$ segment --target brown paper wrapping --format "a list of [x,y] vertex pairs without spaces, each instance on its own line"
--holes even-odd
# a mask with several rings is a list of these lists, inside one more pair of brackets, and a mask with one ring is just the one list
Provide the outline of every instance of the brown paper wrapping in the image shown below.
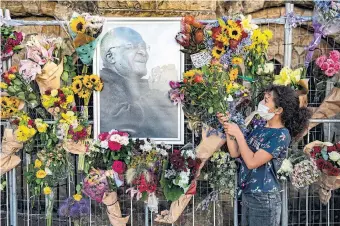
[[[333,87],[333,88],[329,94],[324,100],[322,103],[312,115],[312,119],[320,119],[331,118],[335,116],[339,113],[340,113],[340,88],[337,87]],[[318,125],[320,123],[310,123],[308,129],[309,130]]]
[[[329,201],[331,197],[331,191],[340,188],[340,176],[330,176],[323,172],[322,172],[320,177],[318,181],[319,189],[319,196],[320,200],[323,204],[327,204]],[[327,142],[322,142],[317,140],[306,145],[304,149],[304,151],[309,157],[310,155],[311,150],[312,151],[314,146],[321,146],[319,147],[327,146],[331,146],[334,144]]]
[[53,62],[50,61],[46,63],[42,69],[42,73],[37,75],[36,78],[40,91],[41,94],[45,94],[45,91],[49,89],[56,89],[60,88],[60,78],[63,72],[63,59],[58,65]]
[[75,48],[79,48],[78,47],[86,44],[96,39],[91,36],[87,35],[83,33],[78,33],[75,39],[74,39],[73,43],[75,47]]
[[2,142],[2,151],[0,154],[0,175],[2,175],[7,172],[16,167],[21,161],[21,159],[17,156],[14,154],[17,152],[21,149],[23,148],[23,143],[17,141],[13,133],[13,129],[8,129],[7,127],[4,131],[4,134]]
[[111,225],[116,226],[126,226],[126,225],[129,220],[129,216],[127,217],[122,217],[120,206],[118,200],[117,193],[115,192],[109,192],[111,193],[105,192],[102,201],[107,207],[107,214],[110,221]]
[[161,211],[161,214],[156,216],[155,221],[157,222],[171,224],[175,222],[179,217],[182,213],[190,201],[193,195],[189,194],[184,194],[180,196],[180,198],[176,201],[172,202],[171,207],[170,205],[170,210],[167,210]]
[[307,95],[309,91],[308,83],[309,79],[301,79],[298,84],[302,87],[302,90],[298,90],[297,92],[299,96],[299,99],[300,107],[307,107],[308,103],[308,99]]
[[66,140],[68,141],[64,142],[63,147],[67,152],[78,155],[85,154],[86,152],[87,147],[85,143],[83,142],[76,142],[72,140]]
[[196,192],[196,188],[197,178],[199,177],[201,169],[202,169],[208,159],[212,156],[214,152],[218,151],[223,145],[226,141],[226,138],[222,138],[221,139],[222,135],[219,131],[218,135],[213,134],[208,137],[207,136],[208,131],[213,128],[203,124],[202,129],[202,139],[199,145],[196,149],[196,156],[202,161],[194,179],[192,180],[191,185],[186,194],[181,195],[179,199],[175,201],[173,201],[171,205],[169,210],[162,211],[161,214],[156,216],[155,221],[158,222],[172,224],[177,220],[184,210],[190,201],[192,197]]

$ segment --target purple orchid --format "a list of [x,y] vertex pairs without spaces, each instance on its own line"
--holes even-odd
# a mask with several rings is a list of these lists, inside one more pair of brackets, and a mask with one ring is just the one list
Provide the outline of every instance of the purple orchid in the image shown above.
[[180,88],[180,83],[175,81],[170,81],[169,84],[172,89]]
[[173,105],[181,104],[184,99],[184,94],[179,91],[181,90],[177,89],[173,89],[169,91],[169,96],[170,100],[175,104]]

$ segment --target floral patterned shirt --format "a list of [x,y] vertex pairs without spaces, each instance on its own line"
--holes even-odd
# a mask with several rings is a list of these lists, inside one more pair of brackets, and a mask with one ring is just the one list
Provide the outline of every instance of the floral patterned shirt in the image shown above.
[[261,193],[280,192],[280,185],[276,176],[276,171],[280,168],[285,157],[290,143],[291,139],[288,129],[284,128],[277,128],[257,127],[248,135],[247,139],[247,143],[249,147],[254,153],[261,149],[266,151],[272,155],[273,159],[265,164],[255,169],[250,172],[242,158],[241,159],[242,164],[240,170],[240,182],[245,184],[244,193]]

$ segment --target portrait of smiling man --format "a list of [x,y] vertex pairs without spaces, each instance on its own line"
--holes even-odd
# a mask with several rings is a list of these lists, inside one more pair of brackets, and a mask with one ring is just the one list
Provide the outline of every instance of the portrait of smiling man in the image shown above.
[[130,133],[131,137],[148,138],[169,138],[176,137],[178,132],[178,108],[170,103],[166,94],[156,89],[150,89],[148,79],[144,79],[148,72],[147,67],[150,48],[137,31],[129,27],[117,27],[109,30],[103,37],[100,44],[100,54],[103,66],[100,71],[100,76],[104,82],[104,86],[103,90],[100,94],[100,131],[103,132],[113,129],[122,130]]

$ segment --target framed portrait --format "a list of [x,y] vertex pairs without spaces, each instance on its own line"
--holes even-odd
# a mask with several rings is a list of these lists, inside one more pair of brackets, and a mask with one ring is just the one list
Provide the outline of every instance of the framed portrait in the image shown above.
[[158,142],[164,142],[170,144],[184,144],[184,115],[180,106],[172,104],[168,97],[169,81],[181,79],[184,68],[184,57],[180,50],[180,45],[176,43],[175,37],[181,28],[181,18],[107,18],[96,51],[94,61],[94,72],[100,76],[104,83],[103,91],[95,94],[94,99],[95,135],[114,129],[128,132],[132,138],[150,138]]

